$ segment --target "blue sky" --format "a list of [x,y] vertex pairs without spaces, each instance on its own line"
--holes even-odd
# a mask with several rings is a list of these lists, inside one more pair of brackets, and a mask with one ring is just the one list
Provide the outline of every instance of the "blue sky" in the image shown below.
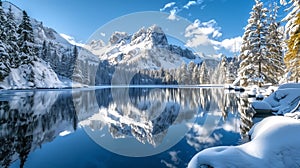
[[151,1],[135,0],[109,0],[105,1],[101,0],[80,0],[21,0],[8,0],[26,11],[32,17],[43,22],[43,24],[54,29],[60,33],[63,33],[74,37],[78,41],[85,42],[90,36],[94,32],[100,27],[114,19],[124,15],[136,12],[149,11],[160,11],[168,13],[173,13],[177,16],[180,16],[189,20],[190,22],[203,23],[214,21],[212,27],[216,29],[221,35],[214,37],[214,40],[221,42],[225,40],[233,39],[243,35],[243,27],[245,27],[247,23],[251,9],[254,4],[254,0],[197,0],[193,1],[186,0],[182,1],[176,0],[155,0]]

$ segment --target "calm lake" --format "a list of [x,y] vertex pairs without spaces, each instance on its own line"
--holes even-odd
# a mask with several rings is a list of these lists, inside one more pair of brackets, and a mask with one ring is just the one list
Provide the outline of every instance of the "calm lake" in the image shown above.
[[236,93],[225,93],[224,88],[167,88],[155,87],[149,88],[144,87],[140,88],[116,88],[45,90],[7,91],[0,91],[0,167],[57,168],[74,167],[117,168],[121,166],[134,168],[173,167],[186,167],[190,159],[199,151],[209,147],[223,145],[236,145],[241,143],[241,135],[250,128],[251,122],[244,119],[248,117],[242,114],[248,107],[247,102],[241,100]]

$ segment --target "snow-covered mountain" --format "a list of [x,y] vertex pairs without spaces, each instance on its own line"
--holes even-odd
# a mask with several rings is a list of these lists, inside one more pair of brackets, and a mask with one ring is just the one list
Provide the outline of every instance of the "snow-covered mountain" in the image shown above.
[[[36,19],[32,18],[30,18],[30,21],[33,28],[34,34],[34,39],[36,43],[41,44],[46,40],[47,42],[51,42],[57,46],[58,49],[60,47],[62,50],[72,46],[69,42],[53,29],[48,27],[44,26],[42,21],[37,21]],[[2,2],[3,10],[7,13],[10,7],[14,16],[14,19],[17,25],[18,25],[21,23],[23,15],[22,14],[23,10],[18,7],[12,3],[7,1],[3,1],[5,2]]]
[[[63,36],[55,31],[54,29],[44,26],[42,22],[30,17],[28,19],[30,30],[34,39],[30,42],[24,42],[30,45],[29,53],[25,53],[26,57],[30,61],[24,61],[22,45],[21,45],[19,40],[21,36],[19,31],[20,25],[24,23],[24,11],[13,4],[6,1],[2,3],[2,7],[4,18],[7,18],[5,23],[11,22],[13,26],[6,28],[7,24],[3,24],[3,30],[6,32],[7,36],[0,40],[1,43],[0,48],[0,54],[6,56],[0,59],[0,89],[20,89],[41,87],[44,88],[50,88],[65,87],[65,85],[61,82],[59,77],[61,76],[65,79],[72,79],[74,68],[79,60],[88,60],[94,64],[98,64],[98,58],[88,51],[79,46],[77,47]],[[6,40],[12,28],[15,29],[13,34],[16,38],[13,40]],[[11,44],[17,45],[13,47]],[[8,17],[10,13],[11,17]],[[69,81],[68,84],[72,84]]]
[[142,28],[135,33],[131,35],[125,32],[116,32],[112,34],[107,45],[103,45],[102,41],[93,41],[86,47],[94,54],[99,56],[100,60],[106,60],[112,65],[126,65],[142,69],[157,69],[161,68],[170,69],[179,67],[182,63],[186,63],[190,61],[201,60],[198,56],[194,55],[192,51],[188,49],[182,49],[181,47],[169,44],[166,35],[160,27],[154,25],[148,28]]

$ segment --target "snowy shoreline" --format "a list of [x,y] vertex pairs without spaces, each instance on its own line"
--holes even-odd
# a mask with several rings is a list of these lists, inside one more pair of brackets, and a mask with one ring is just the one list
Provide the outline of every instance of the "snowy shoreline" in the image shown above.
[[264,118],[263,120],[255,124],[251,129],[248,134],[251,140],[252,141],[236,146],[223,146],[208,148],[195,155],[188,164],[188,168],[198,168],[213,167],[215,168],[222,167],[277,167],[281,168],[288,167],[299,167],[300,163],[300,144],[299,146],[300,137],[297,133],[300,129],[300,121],[298,120],[300,115],[299,109],[300,103],[300,84],[292,83],[282,85],[274,92],[262,101],[255,101],[251,104],[253,108],[268,111],[276,115],[284,115],[282,116],[273,116]]

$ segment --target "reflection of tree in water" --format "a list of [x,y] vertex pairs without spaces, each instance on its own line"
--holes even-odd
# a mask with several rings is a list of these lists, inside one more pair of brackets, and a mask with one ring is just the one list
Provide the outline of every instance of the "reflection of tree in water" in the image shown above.
[[[238,135],[239,130],[237,125],[238,123],[237,106],[236,99],[237,99],[235,94],[228,93],[226,94],[223,89],[217,88],[203,88],[198,91],[200,94],[199,100],[201,109],[196,121],[195,123],[189,123],[190,130],[187,135],[186,138],[188,144],[198,151],[204,149],[204,148],[222,144],[222,139],[224,132],[231,132]],[[224,130],[224,125],[227,124],[227,130]]]
[[255,113],[251,106],[250,105],[248,98],[240,98],[238,102],[238,107],[240,115],[241,120],[240,131],[242,138],[246,137],[247,134],[253,125],[253,123],[252,119]]
[[30,152],[41,146],[43,143],[52,141],[60,133],[61,129],[71,128],[76,129],[77,121],[77,117],[73,106],[71,94],[60,94],[56,92],[18,92],[5,101],[0,101],[0,145],[1,143],[0,152],[0,163],[1,167],[9,167],[11,163],[15,161],[19,158],[20,162],[20,167],[24,167],[25,163]]

